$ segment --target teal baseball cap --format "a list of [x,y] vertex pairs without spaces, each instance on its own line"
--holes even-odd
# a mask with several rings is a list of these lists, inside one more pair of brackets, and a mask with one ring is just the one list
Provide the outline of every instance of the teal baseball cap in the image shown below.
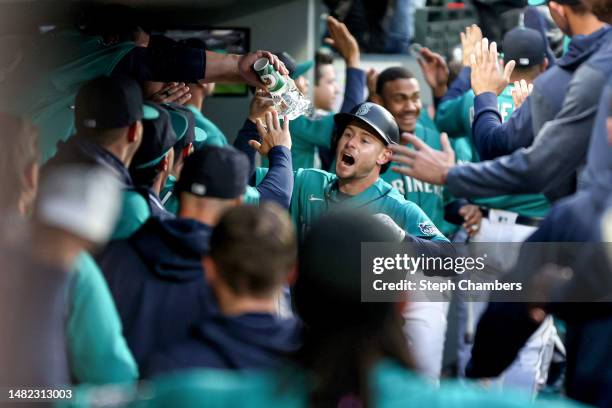
[[293,79],[296,79],[301,76],[303,75],[311,69],[314,65],[314,61],[313,60],[309,60],[297,64],[295,69],[294,72],[289,76]]
[[175,148],[184,148],[194,143],[200,143],[207,139],[207,135],[205,131],[195,125],[195,118],[193,112],[188,108],[184,106],[172,103],[164,105],[169,112],[172,125],[177,137]]
[[[581,0],[553,0],[557,3],[564,5],[576,5],[581,4]],[[551,0],[528,0],[528,5],[533,6],[537,6],[545,4]]]
[[281,61],[285,64],[285,66],[289,72],[289,77],[295,80],[299,77],[303,75],[308,71],[314,66],[314,61],[312,60],[305,61],[298,64],[292,56],[288,53],[283,51],[276,54]]
[[146,106],[154,107],[159,113],[158,117],[154,119],[145,119],[142,121],[143,125],[143,135],[141,144],[134,156],[131,164],[131,168],[136,169],[143,169],[157,166],[173,147],[177,139],[176,134],[171,124],[170,115],[167,110],[160,106],[148,102]]

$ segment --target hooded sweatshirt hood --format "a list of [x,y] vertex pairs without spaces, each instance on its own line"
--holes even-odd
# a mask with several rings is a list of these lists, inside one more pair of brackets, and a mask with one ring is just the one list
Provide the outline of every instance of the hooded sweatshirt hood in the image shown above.
[[587,164],[585,170],[581,175],[579,186],[581,190],[586,189],[591,190],[593,195],[596,199],[603,207],[610,196],[612,192],[612,146],[608,139],[607,123],[608,117],[612,116],[611,106],[612,90],[612,80],[609,80],[606,87],[602,93],[591,136],[589,148],[587,155]]
[[297,319],[283,319],[272,314],[260,313],[249,313],[236,316],[210,315],[201,321],[195,330],[194,337],[203,347],[203,356],[210,353],[211,366],[215,366],[231,368],[270,368],[280,365],[282,357],[296,351],[300,344],[299,327]]
[[130,238],[132,245],[148,268],[159,277],[167,280],[178,281],[191,280],[202,275],[201,259],[209,250],[209,239],[212,232],[212,228],[195,220],[177,218],[163,220],[156,218],[151,218],[145,225]]
[[193,328],[188,339],[163,352],[155,354],[143,370],[146,378],[176,371],[199,368],[232,369],[268,369],[280,367],[286,363],[288,357],[301,346],[301,325],[296,318],[283,318],[267,313],[247,313],[235,316],[225,316],[218,312],[209,310]]
[[556,63],[563,69],[574,71],[584,62],[599,49],[599,46],[609,38],[608,33],[612,32],[612,27],[606,25],[606,26],[588,35],[577,35],[572,37],[567,51]]

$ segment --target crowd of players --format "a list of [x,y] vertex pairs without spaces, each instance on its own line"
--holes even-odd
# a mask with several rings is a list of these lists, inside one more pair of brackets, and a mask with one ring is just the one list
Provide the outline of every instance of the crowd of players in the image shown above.
[[[541,29],[521,26],[507,32],[502,43],[504,60],[475,24],[461,33],[462,67],[452,74],[444,58],[424,47],[419,53],[419,65],[435,99],[432,106],[422,105],[421,84],[410,70],[397,65],[379,72],[361,70],[359,45],[343,23],[328,17],[329,43],[346,63],[345,88],[339,113],[332,112],[339,90],[330,54],[318,53],[315,62],[298,63],[286,52],[259,51],[241,56],[209,52],[197,38],[178,42],[143,31],[134,16],[113,27],[95,25],[41,35],[0,89],[2,239],[0,243],[0,339],[1,385],[14,389],[74,387],[67,406],[231,406],[417,406],[579,406],[578,402],[612,407],[611,317],[609,259],[603,275],[592,268],[601,254],[591,247],[578,259],[566,260],[575,272],[568,285],[593,292],[594,303],[478,303],[457,299],[457,375],[479,382],[440,383],[449,315],[449,302],[362,303],[359,254],[362,242],[408,242],[428,257],[454,254],[452,242],[562,242],[601,243],[611,240],[612,144],[612,3],[608,0],[561,0],[546,2],[551,17],[569,39],[566,52],[556,60]],[[307,70],[314,68],[314,114],[290,121],[278,116],[272,98],[251,67],[262,56],[308,95]],[[243,82],[253,87],[250,108],[232,146],[221,130],[201,113],[215,82]],[[517,273],[530,275],[537,267],[524,261]]]

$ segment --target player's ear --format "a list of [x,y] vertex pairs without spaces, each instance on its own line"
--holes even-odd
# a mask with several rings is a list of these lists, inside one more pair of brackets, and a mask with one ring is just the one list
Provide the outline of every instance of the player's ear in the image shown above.
[[385,147],[379,155],[377,159],[376,163],[381,166],[391,161],[392,151],[387,147]]
[[540,73],[541,73],[545,72],[549,65],[549,61],[548,58],[545,57],[541,64],[540,65]]

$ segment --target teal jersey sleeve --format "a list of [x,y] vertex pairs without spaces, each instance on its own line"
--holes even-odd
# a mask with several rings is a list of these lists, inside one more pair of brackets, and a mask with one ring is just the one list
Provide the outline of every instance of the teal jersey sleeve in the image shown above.
[[[38,36],[34,41],[35,45],[31,47],[25,47],[20,69],[14,70],[12,78],[9,71],[7,79],[0,84],[0,111],[7,112],[28,118],[39,130],[38,141],[43,164],[56,153],[57,142],[65,141],[74,134],[74,99],[81,86],[87,81],[96,77],[110,75],[116,66],[136,45],[131,41],[108,46],[101,37],[84,35],[76,30],[59,30],[53,35]],[[45,64],[39,64],[41,53],[52,57],[56,67],[52,70]],[[28,75],[19,75],[28,71]]]
[[289,126],[292,139],[292,147],[291,151],[294,171],[300,168],[312,168],[314,165],[314,156],[316,152],[315,147],[319,146],[324,147],[329,147],[333,136],[334,123],[333,118],[333,114],[331,113],[315,118],[310,118],[301,116],[290,122]]
[[447,133],[450,138],[453,138],[471,135],[471,125],[474,115],[473,111],[474,95],[471,90],[461,96],[451,100],[446,101],[439,105],[436,112],[435,124],[440,131]]
[[[444,187],[430,184],[388,170],[380,177],[394,188],[407,200],[418,205],[438,228],[446,234],[455,228],[445,228],[447,224],[444,219],[444,212],[445,200],[444,193],[446,189]],[[423,122],[419,119],[415,131],[415,135],[429,146],[437,150],[441,150],[440,134],[431,120]],[[412,144],[407,146],[412,148]]]
[[123,195],[123,204],[119,219],[111,238],[113,240],[128,238],[144,224],[151,215],[151,212],[148,204],[145,198],[137,192],[132,190],[126,190]]
[[244,197],[244,203],[252,205],[259,205],[260,198],[260,194],[259,192],[256,188],[251,186],[247,186]]
[[135,361],[122,334],[121,322],[109,289],[97,264],[88,253],[83,252],[77,257],[72,276],[72,281],[69,290],[69,314],[67,326],[67,333],[71,372],[74,377],[79,383],[102,384],[135,381],[138,377],[138,369]]
[[520,408],[524,407],[539,408],[576,408],[585,406],[565,398],[541,398],[534,400],[526,393],[510,390],[486,390],[479,386],[475,382],[450,380],[443,381],[438,388],[390,360],[385,360],[377,365],[372,374],[372,391],[377,397],[375,406],[384,407],[419,406],[426,407],[460,407],[483,408],[495,407],[502,408]]
[[394,191],[397,196],[393,194],[388,194],[386,208],[382,212],[388,215],[401,227],[408,233],[413,236],[420,238],[437,241],[448,241],[434,223],[420,207],[412,202],[406,200]]
[[228,145],[229,143],[226,136],[224,134],[215,124],[203,115],[195,106],[191,105],[185,105],[194,115],[195,121],[195,125],[206,132],[207,138],[203,142],[204,145],[210,145],[222,147]]

